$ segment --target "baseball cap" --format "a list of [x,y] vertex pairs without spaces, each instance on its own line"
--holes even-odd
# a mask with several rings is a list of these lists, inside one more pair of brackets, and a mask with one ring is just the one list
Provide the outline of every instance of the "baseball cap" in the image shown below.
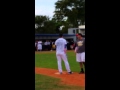
[[78,36],[78,34],[75,35]]
[[79,33],[77,34],[76,35],[76,36],[81,35],[79,36],[84,36],[80,33]]

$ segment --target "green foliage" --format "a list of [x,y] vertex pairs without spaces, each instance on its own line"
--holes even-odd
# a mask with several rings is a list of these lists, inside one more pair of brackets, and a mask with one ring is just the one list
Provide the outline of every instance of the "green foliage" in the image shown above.
[[44,16],[40,15],[41,16],[35,16],[35,26],[36,24],[37,28],[35,28],[35,33],[40,33],[45,34],[43,33],[50,34],[58,33],[59,29],[58,31],[58,27],[63,25],[65,26],[62,30],[61,32],[64,33],[68,33],[68,28],[74,28],[78,27],[78,23],[80,20],[81,24],[84,24],[85,22],[85,0],[58,0],[55,4],[55,9],[54,13],[55,13],[52,19],[51,20],[48,16]]
[[55,28],[56,30],[56,22],[54,20],[50,20],[50,18],[46,16],[36,16],[35,19],[35,26],[36,24],[37,28],[35,28],[35,33],[43,33],[41,34],[46,33],[56,33]]
[[68,31],[68,25],[69,25],[67,21],[63,21],[59,22],[55,20],[57,19],[53,18],[50,20],[49,17],[45,16],[36,16],[35,19],[35,26],[36,24],[37,28],[35,28],[35,33],[38,34],[42,33],[42,34],[46,33],[44,34],[51,34],[52,33],[53,34],[58,33],[59,29],[57,28],[63,25],[66,27],[60,32],[67,33]]
[[66,17],[68,17],[69,24],[70,23],[74,26],[72,27],[77,27],[78,25],[78,20],[81,20],[82,25],[85,21],[85,0],[61,0],[59,1],[58,1],[55,3],[56,7],[55,5],[56,11],[55,9],[54,19],[55,17],[57,21],[61,21]]

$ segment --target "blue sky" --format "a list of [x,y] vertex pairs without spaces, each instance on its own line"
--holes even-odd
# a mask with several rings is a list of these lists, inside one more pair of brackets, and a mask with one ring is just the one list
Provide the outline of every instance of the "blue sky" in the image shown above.
[[35,15],[45,15],[51,17],[52,17],[54,13],[53,13],[55,9],[55,2],[59,1],[57,0],[35,0]]

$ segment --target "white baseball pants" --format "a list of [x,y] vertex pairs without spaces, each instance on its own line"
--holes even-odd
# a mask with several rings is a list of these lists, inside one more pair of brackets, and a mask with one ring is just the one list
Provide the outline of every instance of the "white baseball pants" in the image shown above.
[[62,72],[62,68],[61,61],[63,60],[64,61],[67,72],[70,72],[71,71],[70,68],[66,54],[56,54],[57,59],[58,67],[59,72]]

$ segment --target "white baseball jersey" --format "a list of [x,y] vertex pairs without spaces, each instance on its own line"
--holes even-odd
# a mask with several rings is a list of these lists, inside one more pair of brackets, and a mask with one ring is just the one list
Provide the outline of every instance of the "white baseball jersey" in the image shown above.
[[42,50],[42,45],[40,44],[38,44],[37,48],[39,49],[37,50]]
[[64,38],[60,38],[55,41],[56,49],[56,54],[64,54],[65,53],[64,50],[65,50],[65,46],[67,43],[67,42]]
[[38,41],[38,42],[37,46],[38,50],[42,50],[42,41]]
[[67,72],[70,72],[71,71],[70,68],[67,57],[65,51],[67,42],[64,38],[60,38],[55,41],[56,49],[56,54],[58,65],[58,69],[60,73],[62,72],[62,68],[61,61],[63,60],[64,61]]

